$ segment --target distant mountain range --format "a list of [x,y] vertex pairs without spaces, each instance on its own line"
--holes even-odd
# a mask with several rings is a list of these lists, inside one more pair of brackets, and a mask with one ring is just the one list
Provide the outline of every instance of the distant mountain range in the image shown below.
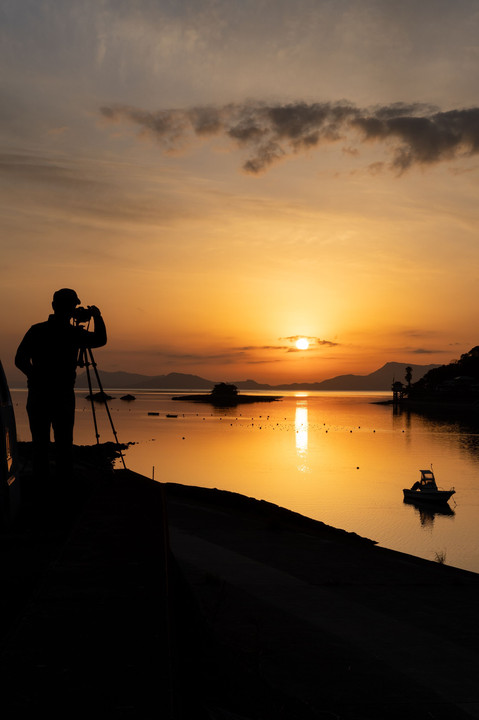
[[[418,365],[407,363],[388,362],[377,370],[367,375],[342,375],[319,382],[311,383],[298,383],[274,385],[257,383],[253,380],[237,381],[233,383],[241,390],[298,390],[381,391],[390,390],[393,382],[398,380],[404,382],[406,367],[412,367],[412,381],[416,382],[432,369],[440,365]],[[100,378],[105,389],[136,389],[191,390],[211,390],[220,380],[212,381],[196,375],[178,373],[150,376],[125,372],[117,372],[99,371]],[[78,378],[76,384],[77,388],[88,388],[86,373],[83,372]],[[93,376],[92,381],[96,388],[96,381]]]

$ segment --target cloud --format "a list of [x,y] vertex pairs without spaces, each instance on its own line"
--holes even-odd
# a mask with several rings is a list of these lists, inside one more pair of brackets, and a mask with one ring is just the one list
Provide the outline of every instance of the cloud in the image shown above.
[[[386,154],[390,159],[386,166],[400,174],[415,165],[427,166],[444,161],[479,154],[479,108],[456,109],[443,112],[433,106],[422,104],[393,103],[389,105],[361,108],[347,101],[335,102],[268,104],[258,102],[236,103],[218,106],[148,111],[125,105],[113,105],[100,108],[101,116],[110,123],[128,123],[138,128],[140,136],[155,139],[164,153],[178,152],[199,141],[215,137],[226,138],[249,154],[242,167],[246,172],[257,174],[263,172],[279,160],[326,145],[342,142],[348,155],[357,153],[357,147],[370,143],[378,143],[384,146]],[[382,163],[376,162],[372,171],[379,171]]]
[[[115,229],[126,224],[147,226],[176,220],[180,211],[180,200],[175,199],[176,189],[182,181],[181,176],[175,179],[170,175],[167,182],[157,178],[155,191],[147,190],[141,195],[129,186],[122,183],[121,165],[110,164],[106,161],[96,162],[89,158],[64,157],[55,155],[0,151],[0,183],[4,195],[8,194],[12,204],[19,203],[18,212],[25,214],[36,212],[69,221],[113,224]],[[195,211],[192,197],[190,209],[186,210],[181,202],[181,212],[184,217]],[[204,199],[200,196],[196,202],[204,204]],[[156,191],[161,186],[161,195]]]
[[236,351],[244,352],[248,351],[267,350],[288,350],[290,346],[267,345],[260,345],[256,346],[246,346],[235,348]]
[[33,155],[11,152],[0,152],[0,177],[13,178],[25,180],[37,181],[42,184],[46,184],[61,187],[67,185],[72,185],[77,188],[83,184],[98,186],[98,181],[93,179],[88,180],[77,173],[74,173],[72,169],[66,166],[47,158],[43,158]]
[[[294,343],[301,338],[305,338],[309,341],[310,345],[314,345],[332,347],[338,346],[340,344],[329,340],[327,340],[316,337],[301,335],[295,335],[293,336],[289,336],[284,338],[280,338],[280,340],[286,340],[290,342]],[[288,348],[289,351],[297,349],[295,348]]]
[[[122,350],[122,355],[146,356],[166,367],[170,366],[181,367],[194,366],[208,364],[213,366],[218,365],[233,365],[237,363],[254,365],[259,364],[267,364],[280,362],[286,353],[298,352],[297,348],[282,344],[280,345],[252,345],[221,348],[215,353],[201,351],[192,353],[170,348],[137,348],[133,350]],[[311,348],[315,345],[321,345],[329,347],[337,347],[338,343],[313,337],[309,337]],[[278,339],[293,342],[304,335]],[[104,354],[109,354],[107,349]]]
[[410,328],[398,333],[400,335],[409,338],[418,338],[422,339],[426,338],[435,337],[439,331],[420,328]]
[[414,354],[426,355],[433,354],[438,354],[448,352],[447,350],[437,349],[416,348],[410,351]]
[[[265,360],[254,357],[254,352],[264,350],[287,350],[287,346],[250,346],[235,347],[220,349],[214,353],[205,351],[191,352],[186,352],[170,348],[159,348],[143,347],[126,350],[122,349],[121,354],[128,356],[147,356],[152,359],[156,360],[160,359],[162,363],[170,364],[174,364],[179,362],[185,364],[205,363],[218,364],[224,363],[231,364],[238,361],[255,363],[264,362],[270,362],[270,360]],[[106,354],[110,351],[108,349],[103,352]],[[113,352],[118,353],[118,349]]]

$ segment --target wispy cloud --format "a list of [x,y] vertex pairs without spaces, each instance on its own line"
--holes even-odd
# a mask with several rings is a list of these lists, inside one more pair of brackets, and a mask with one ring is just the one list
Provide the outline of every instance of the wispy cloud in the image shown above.
[[279,345],[252,345],[248,346],[243,346],[234,349],[239,352],[252,351],[272,350],[275,351],[284,351],[289,349],[289,346]]
[[415,339],[419,339],[430,338],[434,337],[438,334],[438,330],[433,330],[421,328],[411,328],[398,332],[397,334],[403,337]]
[[428,355],[444,353],[450,351],[439,349],[438,349],[416,348],[414,349],[409,349],[409,350],[412,354],[423,355]]
[[[54,212],[57,219],[68,220],[74,218],[83,222],[110,223],[124,228],[128,225],[138,227],[173,221],[179,216],[180,202],[175,195],[178,188],[182,187],[183,178],[170,175],[167,183],[155,178],[155,189],[147,188],[140,194],[123,181],[124,174],[128,172],[128,166],[124,164],[111,164],[107,161],[96,162],[89,158],[21,152],[0,152],[0,181],[4,194],[9,193],[13,207],[23,193],[28,202],[22,201],[19,211],[26,214],[36,209],[40,213]],[[193,212],[197,205],[205,206],[203,194],[196,198],[192,194],[188,209],[181,202],[181,211],[183,219]]]
[[240,353],[244,353],[268,351],[283,352],[289,353],[294,352],[300,352],[294,343],[301,338],[306,338],[310,344],[310,349],[319,346],[334,347],[340,345],[338,343],[312,336],[299,335],[295,335],[277,339],[281,342],[287,341],[287,345],[282,344],[278,345],[253,345],[234,348],[234,351]]
[[[287,341],[289,344],[265,345],[249,345],[229,347],[219,347],[217,352],[200,351],[196,352],[186,352],[173,348],[151,348],[143,347],[132,350],[120,350],[121,354],[125,356],[134,356],[149,357],[153,362],[158,362],[165,367],[188,367],[208,364],[212,366],[221,365],[227,366],[239,363],[251,365],[277,363],[284,359],[285,354],[299,351],[293,344],[299,337],[306,337],[303,335],[284,338],[279,338],[279,341]],[[309,337],[311,350],[316,346],[322,346],[333,347],[339,344],[334,342],[314,337]],[[104,354],[108,354],[109,350],[105,349]],[[118,350],[114,351],[118,355]]]
[[[101,108],[101,114],[106,121],[118,123],[126,122],[138,127],[140,136],[154,138],[165,154],[185,150],[191,143],[217,136],[227,138],[249,154],[242,167],[246,172],[257,174],[268,169],[272,164],[289,156],[334,143],[342,142],[347,153],[356,153],[358,146],[373,142],[382,144],[388,157],[387,167],[398,173],[402,173],[415,165],[429,165],[479,153],[479,108],[456,109],[443,112],[436,107],[418,103],[397,103],[369,108],[362,108],[345,101],[312,103],[300,102],[285,104],[248,103],[149,111],[129,106],[113,105]],[[375,163],[376,170],[382,164]]]
[[280,340],[286,340],[293,343],[302,338],[306,338],[311,345],[334,347],[340,345],[340,343],[328,340],[313,336],[297,335],[289,336],[284,338],[280,338]]

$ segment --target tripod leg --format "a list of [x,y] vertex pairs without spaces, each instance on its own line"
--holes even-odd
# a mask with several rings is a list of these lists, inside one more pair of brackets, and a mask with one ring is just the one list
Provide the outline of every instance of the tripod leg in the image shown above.
[[99,444],[100,440],[100,436],[98,430],[95,405],[94,404],[93,394],[90,370],[90,363],[87,356],[87,352],[83,351],[83,361],[87,376],[89,391],[92,413],[95,431],[95,435],[97,444]]
[[[110,424],[116,443],[122,463],[124,469],[126,469],[126,466],[124,458],[117,435],[111,415],[107,400],[105,398],[105,406]],[[104,394],[103,387],[101,381],[93,355],[91,348],[88,348],[87,350],[92,366],[94,370],[100,392]]]

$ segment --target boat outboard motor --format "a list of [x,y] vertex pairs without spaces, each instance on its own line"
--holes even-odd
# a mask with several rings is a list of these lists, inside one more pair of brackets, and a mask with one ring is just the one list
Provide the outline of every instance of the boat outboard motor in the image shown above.
[[17,475],[18,469],[16,427],[14,411],[9,389],[3,367],[0,360],[0,527],[7,525],[14,519],[19,509],[20,499],[19,481]]

